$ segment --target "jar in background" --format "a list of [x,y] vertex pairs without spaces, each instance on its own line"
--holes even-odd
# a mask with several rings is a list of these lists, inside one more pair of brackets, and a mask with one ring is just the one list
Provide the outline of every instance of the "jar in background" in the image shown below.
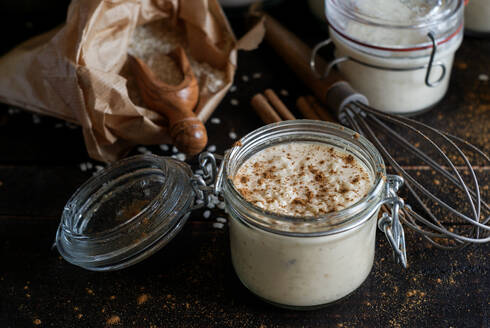
[[[462,42],[464,0],[447,0],[434,6],[426,1],[377,0],[353,1],[326,0],[326,12],[331,40],[335,46],[335,62],[344,76],[354,88],[368,98],[371,106],[386,112],[402,114],[413,114],[429,108],[437,103],[446,94],[455,52]],[[315,48],[331,43],[328,39]]]
[[[376,223],[380,205],[386,198],[385,189],[387,185],[383,161],[379,153],[369,141],[350,130],[335,124],[307,120],[283,122],[266,126],[255,131],[241,139],[241,145],[233,148],[225,156],[222,191],[230,218],[229,222],[232,263],[239,278],[248,289],[266,301],[279,306],[299,309],[319,307],[336,301],[348,295],[359,287],[371,272],[374,256]],[[367,169],[371,177],[372,185],[367,195],[350,207],[315,218],[308,218],[280,215],[266,211],[247,201],[234,186],[233,179],[242,164],[253,155],[264,149],[275,145],[296,142],[309,142],[320,143],[339,148],[358,159]]]
[[471,35],[483,35],[490,36],[490,0],[470,0],[467,5],[465,9],[465,30]]
[[308,0],[308,3],[310,10],[314,16],[323,22],[328,22],[326,21],[325,12],[325,0]]

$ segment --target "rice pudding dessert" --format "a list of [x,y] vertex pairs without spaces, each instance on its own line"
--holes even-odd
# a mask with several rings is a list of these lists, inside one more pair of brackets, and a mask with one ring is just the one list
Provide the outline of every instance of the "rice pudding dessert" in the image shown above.
[[[463,6],[460,0],[433,1],[421,0],[326,0],[326,13],[329,24],[329,35],[335,46],[335,57],[345,59],[338,66],[340,71],[354,89],[367,97],[371,106],[382,111],[399,114],[412,114],[429,108],[441,100],[447,92],[455,53],[462,41]],[[432,48],[429,33],[433,34],[438,45],[428,79],[430,86],[426,84],[427,67],[431,59]]]
[[[244,285],[257,295],[270,302],[289,307],[311,307],[331,303],[349,294],[362,284],[370,272],[373,262],[377,210],[363,223],[347,230],[320,236],[301,236],[320,217],[340,211],[360,201],[371,190],[373,183],[371,173],[361,160],[349,152],[327,144],[312,142],[292,142],[272,146],[254,154],[241,165],[233,178],[234,186],[248,202],[279,216],[277,220],[271,219],[277,229],[298,235],[286,235],[259,229],[232,217],[230,221],[230,233],[232,261],[238,276]],[[280,216],[292,216],[304,218],[300,223],[281,220]]]
[[270,147],[256,154],[243,164],[234,178],[234,185],[246,200],[261,208],[277,214],[293,216],[318,216],[328,213],[341,210],[355,203],[368,193],[372,183],[366,168],[354,156],[334,147],[318,143],[288,143]]

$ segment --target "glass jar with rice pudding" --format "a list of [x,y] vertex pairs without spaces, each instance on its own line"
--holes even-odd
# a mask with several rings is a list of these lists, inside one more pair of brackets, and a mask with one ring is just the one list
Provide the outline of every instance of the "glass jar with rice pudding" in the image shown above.
[[319,75],[326,75],[333,66],[337,65],[340,71],[353,87],[368,98],[373,107],[386,112],[401,114],[415,114],[431,108],[445,95],[448,87],[454,56],[462,41],[463,27],[464,0],[433,1],[429,0],[341,0],[326,0],[325,14],[328,20],[330,38],[318,44],[314,50],[314,55],[322,47],[332,44],[336,47],[334,53],[336,58],[327,69]]
[[[199,160],[205,176],[193,173],[188,165],[170,158],[148,155],[138,155],[116,163],[91,178],[75,192],[64,208],[55,244],[62,256],[69,262],[90,270],[105,271],[121,269],[139,262],[166,245],[183,227],[191,211],[203,207],[211,194],[223,196],[228,215],[232,263],[239,278],[249,290],[264,300],[278,306],[296,309],[310,309],[327,305],[346,297],[360,286],[368,276],[373,266],[377,225],[385,232],[401,261],[405,263],[403,232],[397,214],[401,201],[395,193],[403,181],[398,176],[387,176],[381,155],[369,141],[355,132],[337,124],[306,120],[297,120],[271,124],[258,129],[245,136],[222,156],[202,153]],[[314,215],[294,215],[298,212],[271,212],[246,199],[235,180],[240,169],[253,157],[275,147],[290,147],[305,145],[325,149],[363,171],[365,182],[364,191],[343,206],[322,210]],[[382,205],[392,206],[391,216],[385,212],[379,221],[378,214]],[[317,152],[317,158],[327,159],[328,155]],[[355,186],[350,187],[351,194],[356,194]],[[219,166],[216,162],[216,158],[222,160]],[[349,167],[339,162],[340,167]]]
[[475,36],[479,36],[486,37],[490,36],[490,1],[486,0],[470,0],[465,9],[465,31],[468,35]]
[[[375,248],[375,233],[380,206],[385,203],[397,202],[396,192],[402,180],[394,175],[387,178],[382,158],[374,146],[366,139],[355,132],[336,124],[306,120],[302,121],[288,121],[263,127],[242,138],[240,144],[226,153],[223,170],[222,192],[230,219],[230,237],[232,261],[238,277],[248,289],[266,301],[282,307],[301,309],[317,308],[337,301],[349,295],[364,282],[372,268]],[[315,216],[299,216],[274,213],[254,204],[247,200],[237,186],[235,178],[241,167],[254,156],[275,146],[294,144],[322,145],[353,157],[365,169],[370,181],[366,194],[353,204],[344,208]],[[282,165],[276,161],[274,165]],[[324,156],[317,154],[320,159]]]

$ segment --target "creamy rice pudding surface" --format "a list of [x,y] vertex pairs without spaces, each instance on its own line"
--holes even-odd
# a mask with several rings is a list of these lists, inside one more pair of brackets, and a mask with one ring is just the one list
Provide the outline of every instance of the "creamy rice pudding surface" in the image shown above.
[[[277,228],[277,234],[251,226],[232,216],[230,220],[230,239],[232,262],[236,272],[243,284],[255,294],[270,302],[289,307],[308,307],[328,304],[344,297],[359,287],[369,274],[373,264],[377,210],[376,209],[364,223],[348,230],[326,235],[301,237],[284,235],[279,230],[285,226],[281,223],[271,219],[272,229]],[[277,214],[302,217],[315,216],[341,210],[361,200],[370,190],[374,179],[359,158],[337,147],[319,143],[297,141],[269,147],[255,154],[244,162],[233,179],[234,185],[247,201],[261,208]],[[287,230],[304,232],[310,224],[314,224],[313,219],[311,223],[287,225]]]
[[367,194],[372,184],[371,179],[366,169],[360,160],[338,148],[318,143],[296,142],[273,146],[265,149],[248,159],[239,169],[233,180],[235,186],[246,200],[265,210],[279,214],[297,216],[318,216],[328,213],[341,210],[354,204]]

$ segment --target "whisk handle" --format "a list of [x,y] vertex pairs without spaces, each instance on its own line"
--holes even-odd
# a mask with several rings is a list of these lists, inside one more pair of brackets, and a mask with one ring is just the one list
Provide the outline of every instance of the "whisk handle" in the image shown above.
[[[272,17],[265,15],[266,41],[296,74],[314,93],[317,98],[323,103],[329,107],[337,117],[345,105],[353,101],[361,101],[367,103],[367,99],[362,95],[354,91],[350,86],[341,76],[337,71],[332,70],[325,79],[318,78],[312,70],[309,65],[312,49],[302,41],[294,34],[288,30]],[[316,60],[316,67],[322,72],[327,63],[319,56]]]
[[325,96],[324,100],[328,108],[335,113],[336,117],[342,122],[344,113],[343,111],[346,106],[352,103],[357,102],[368,104],[368,99],[363,95],[355,91],[348,82],[343,81],[339,81],[330,87]]

